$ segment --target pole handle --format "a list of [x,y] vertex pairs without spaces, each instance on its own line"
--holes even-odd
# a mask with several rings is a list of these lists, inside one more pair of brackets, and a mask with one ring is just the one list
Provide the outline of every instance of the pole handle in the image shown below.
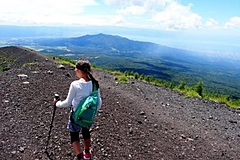
[[60,96],[58,94],[54,94],[54,98],[58,101],[60,100]]

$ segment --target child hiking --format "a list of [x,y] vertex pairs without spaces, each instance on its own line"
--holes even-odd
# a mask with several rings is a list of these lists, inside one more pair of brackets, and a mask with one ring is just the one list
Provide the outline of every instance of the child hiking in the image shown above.
[[[71,144],[75,153],[77,157],[77,160],[90,160],[91,158],[90,146],[91,142],[89,127],[84,127],[77,125],[74,121],[72,117],[73,112],[76,110],[80,102],[81,101],[86,97],[88,97],[93,91],[93,89],[96,85],[98,94],[97,99],[98,99],[97,106],[97,110],[101,107],[102,103],[101,96],[100,98],[100,93],[98,81],[94,78],[90,72],[91,72],[91,67],[89,61],[85,59],[79,59],[76,64],[75,70],[76,74],[76,75],[79,79],[72,82],[69,89],[67,97],[64,101],[57,101],[55,98],[53,103],[54,103],[56,107],[69,107],[72,105],[68,122],[68,127],[67,127],[70,133]],[[84,150],[82,150],[81,151],[79,135],[80,131],[83,137]]]

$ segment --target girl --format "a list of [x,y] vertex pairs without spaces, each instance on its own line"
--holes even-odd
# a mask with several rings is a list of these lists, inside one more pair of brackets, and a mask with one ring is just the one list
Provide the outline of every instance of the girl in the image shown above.
[[[64,101],[58,101],[54,99],[54,104],[56,104],[56,107],[68,107],[72,105],[72,110],[75,111],[80,101],[84,98],[91,94],[92,90],[92,80],[96,85],[97,83],[97,88],[99,88],[99,84],[98,83],[95,79],[90,72],[91,71],[91,67],[89,61],[84,59],[81,59],[77,61],[75,69],[76,75],[79,79],[74,81],[71,83],[67,97]],[[88,128],[81,127],[74,124],[71,120],[71,118],[69,118],[68,125],[68,129],[70,133],[72,147],[76,155],[78,160],[89,160],[91,159],[90,146],[91,141],[90,137],[90,133]],[[83,140],[84,146],[84,151],[82,152],[81,150],[79,138],[79,134],[80,130],[82,134],[84,141]],[[98,89],[99,96],[98,99],[98,109],[102,106],[102,101],[100,95],[100,90]],[[71,117],[71,112],[70,115]]]

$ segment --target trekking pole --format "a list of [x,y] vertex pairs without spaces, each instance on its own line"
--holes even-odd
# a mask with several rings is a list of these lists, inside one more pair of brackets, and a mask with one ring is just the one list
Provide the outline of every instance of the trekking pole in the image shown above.
[[[53,107],[54,107],[52,118],[49,132],[48,137],[47,143],[45,151],[47,154],[47,149],[49,144],[51,133],[51,132],[53,125],[54,118],[56,109],[56,105],[55,103]],[[55,94],[54,97],[57,101],[61,99],[60,98],[58,94]]]

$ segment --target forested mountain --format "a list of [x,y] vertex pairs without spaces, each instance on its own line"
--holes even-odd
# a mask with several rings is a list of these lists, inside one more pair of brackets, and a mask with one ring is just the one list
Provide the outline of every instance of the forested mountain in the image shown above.
[[64,56],[74,59],[81,57],[86,57],[90,58],[92,63],[98,66],[123,71],[127,70],[137,72],[141,74],[151,75],[155,77],[176,83],[180,83],[182,81],[189,85],[193,85],[202,80],[206,92],[216,93],[230,95],[233,97],[239,97],[240,93],[240,84],[235,82],[240,82],[240,62],[226,57],[209,56],[207,54],[174,48],[148,42],[137,41],[115,35],[108,35],[100,33],[95,35],[87,35],[79,37],[67,38],[51,38],[19,39],[16,41],[9,41],[11,45],[18,44],[18,45],[31,47],[42,52]]

